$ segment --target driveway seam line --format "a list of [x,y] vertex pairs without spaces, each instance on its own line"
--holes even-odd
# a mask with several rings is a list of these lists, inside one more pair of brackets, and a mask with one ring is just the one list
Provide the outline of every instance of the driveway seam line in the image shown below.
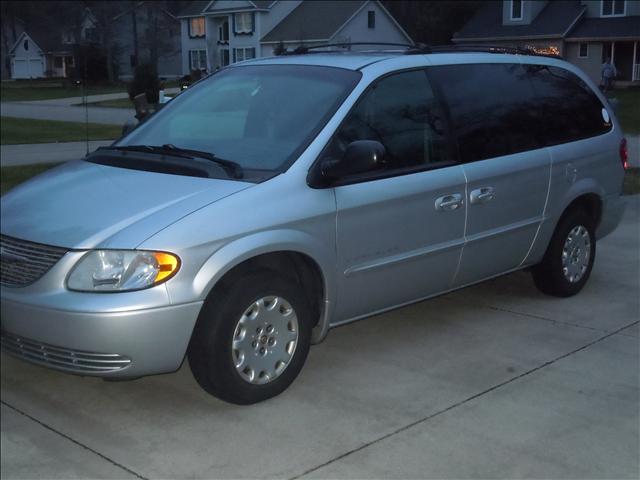
[[635,321],[616,330],[594,340],[578,348],[546,362],[523,373],[466,398],[434,413],[397,429],[380,437],[348,451],[324,463],[307,470],[299,474],[289,478],[289,480],[296,480],[302,477],[369,447],[380,442],[439,416],[467,403],[483,396],[513,382],[536,372],[572,355],[588,348],[604,340],[617,334],[621,331],[634,325],[640,323],[639,321]]
[[572,323],[560,320],[557,320],[539,315],[515,311],[500,307],[474,302],[465,301],[463,302],[458,302],[452,299],[443,298],[445,300],[459,304],[462,303],[471,306],[488,309],[505,313],[508,313],[523,317],[527,317],[567,326],[578,328],[586,329],[602,333],[609,333],[612,331]]
[[34,417],[8,403],[1,399],[0,403],[13,410],[19,414],[33,421],[48,430],[64,438],[78,446],[94,454],[113,465],[142,480],[150,480],[139,474],[133,470],[117,462],[75,439],[59,431]]

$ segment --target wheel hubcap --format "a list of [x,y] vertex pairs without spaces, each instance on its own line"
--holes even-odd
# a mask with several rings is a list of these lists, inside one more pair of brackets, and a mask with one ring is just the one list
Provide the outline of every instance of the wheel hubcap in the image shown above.
[[270,296],[261,298],[249,306],[240,318],[235,329],[232,344],[232,352],[234,364],[237,371],[244,380],[252,384],[266,384],[279,377],[289,364],[295,352],[298,340],[298,322],[296,314],[289,302],[279,296]]
[[589,234],[587,230],[584,226],[579,225],[573,228],[565,241],[562,253],[562,269],[565,277],[570,283],[575,283],[580,281],[588,268],[591,255],[591,242]]

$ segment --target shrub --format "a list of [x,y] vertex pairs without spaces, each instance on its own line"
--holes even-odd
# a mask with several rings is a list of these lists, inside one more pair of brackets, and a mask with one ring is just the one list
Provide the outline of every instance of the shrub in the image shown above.
[[135,96],[142,93],[146,93],[147,102],[151,104],[157,104],[159,99],[160,81],[155,67],[149,64],[140,64],[135,68],[134,77],[128,87],[128,91],[129,97],[132,101]]

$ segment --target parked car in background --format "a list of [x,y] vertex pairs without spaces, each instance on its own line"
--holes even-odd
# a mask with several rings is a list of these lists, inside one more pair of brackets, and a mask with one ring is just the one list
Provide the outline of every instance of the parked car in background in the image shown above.
[[254,60],[227,67],[190,87],[150,118],[111,146],[47,172],[9,192],[2,200],[1,320],[3,349],[28,361],[71,373],[121,379],[176,371],[187,356],[195,378],[206,391],[228,402],[249,405],[285,391],[301,371],[311,344],[322,340],[331,328],[527,267],[544,293],[564,297],[577,294],[587,282],[594,263],[597,240],[616,229],[625,206],[620,197],[627,151],[620,127],[602,94],[579,69],[559,59],[493,48],[483,52],[399,48],[395,51],[301,54]]

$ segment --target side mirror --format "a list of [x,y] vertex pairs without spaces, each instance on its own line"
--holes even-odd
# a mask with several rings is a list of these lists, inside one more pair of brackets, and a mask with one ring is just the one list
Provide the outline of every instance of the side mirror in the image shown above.
[[386,152],[385,148],[379,141],[365,140],[358,140],[349,144],[342,158],[338,160],[329,158],[322,160],[320,166],[322,177],[329,181],[346,176],[369,172],[378,169],[382,162]]

